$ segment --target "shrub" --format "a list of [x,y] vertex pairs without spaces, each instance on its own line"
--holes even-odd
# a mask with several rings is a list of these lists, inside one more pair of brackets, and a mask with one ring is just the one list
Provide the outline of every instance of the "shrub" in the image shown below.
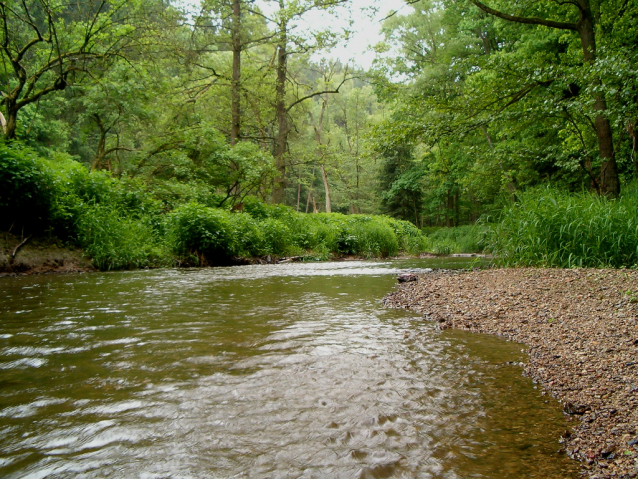
[[425,238],[416,226],[409,222],[388,217],[381,217],[393,230],[396,236],[400,250],[413,254],[417,254],[424,250],[425,244]]
[[510,265],[568,267],[638,267],[638,199],[635,194],[627,193],[617,200],[609,199],[586,193],[569,194],[546,187],[526,192],[520,195],[520,201],[512,205],[503,212],[500,224],[495,227],[492,233],[491,248],[499,262]]
[[231,214],[223,210],[211,208],[195,203],[190,203],[175,210],[170,216],[170,230],[173,250],[186,262],[200,265],[211,264],[225,264],[233,254],[233,230],[230,219]]
[[92,205],[85,208],[78,218],[77,225],[78,241],[98,269],[105,270],[125,269],[162,266],[168,265],[172,263],[169,252],[155,234],[151,225],[141,219],[127,217],[111,207],[103,205]]
[[30,150],[16,143],[8,144],[0,142],[0,228],[5,229],[14,228],[24,228],[29,231],[41,231],[50,225],[53,215],[56,193],[56,183],[52,170]]
[[482,224],[476,224],[454,227],[423,228],[422,232],[427,233],[427,249],[431,252],[437,254],[468,253],[480,253],[484,251],[486,245],[489,228]]
[[236,256],[260,256],[265,255],[271,252],[265,235],[259,223],[248,214],[231,214],[230,219],[233,240],[232,253]]
[[285,223],[277,219],[271,218],[267,218],[260,222],[260,227],[266,241],[267,253],[281,256],[295,252],[294,248],[295,244],[293,240],[293,235],[291,231]]
[[350,230],[350,237],[354,238],[352,253],[367,257],[384,257],[396,255],[399,249],[399,245],[397,237],[391,228],[386,223],[381,220],[370,218],[364,220],[357,218],[352,221],[353,226]]

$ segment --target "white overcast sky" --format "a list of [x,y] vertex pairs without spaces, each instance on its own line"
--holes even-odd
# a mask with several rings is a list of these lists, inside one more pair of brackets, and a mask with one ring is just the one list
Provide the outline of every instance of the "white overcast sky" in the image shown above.
[[[358,66],[366,69],[370,67],[376,54],[368,48],[382,40],[381,30],[381,20],[394,10],[399,9],[400,14],[409,13],[412,9],[400,0],[349,0],[347,7],[338,7],[335,14],[330,14],[316,10],[307,13],[298,23],[298,29],[302,31],[330,29],[336,31],[341,31],[345,28],[350,28],[352,34],[348,42],[340,44],[328,54],[324,52],[315,55],[315,59],[326,56],[339,59],[343,62],[353,62]],[[180,0],[188,8],[197,8],[200,0]],[[267,15],[272,9],[268,2],[257,1],[260,6]],[[349,26],[350,19],[354,23]]]

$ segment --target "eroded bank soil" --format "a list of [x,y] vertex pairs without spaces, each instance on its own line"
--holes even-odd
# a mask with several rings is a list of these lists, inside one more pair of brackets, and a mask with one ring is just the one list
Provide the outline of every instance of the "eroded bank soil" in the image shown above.
[[76,272],[93,271],[90,260],[84,257],[81,250],[68,248],[55,238],[41,237],[30,237],[18,236],[5,232],[0,232],[0,275],[21,274],[33,274],[53,272]]
[[529,345],[529,360],[525,372],[563,404],[565,413],[574,423],[574,428],[561,438],[568,454],[582,463],[587,477],[638,477],[638,272],[623,270],[492,269],[468,272],[437,271],[419,276],[417,281],[400,285],[398,290],[384,298],[387,306],[415,310],[444,328],[455,328],[498,335]]

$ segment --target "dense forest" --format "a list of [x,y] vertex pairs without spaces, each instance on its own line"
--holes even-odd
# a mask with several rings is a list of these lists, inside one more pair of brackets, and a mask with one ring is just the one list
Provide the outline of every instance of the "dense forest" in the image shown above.
[[81,245],[102,269],[181,263],[207,264],[214,257],[312,254],[319,259],[334,254],[383,256],[403,251],[451,252],[461,243],[444,232],[438,245],[426,235],[437,227],[465,227],[471,250],[486,248],[516,264],[632,266],[638,264],[638,201],[633,181],[638,173],[638,2],[631,0],[522,1],[478,0],[407,1],[399,10],[385,12],[379,27],[385,39],[372,47],[377,55],[369,69],[331,57],[331,49],[348,40],[349,30],[299,27],[318,10],[337,17],[347,11],[356,19],[371,9],[345,0],[203,0],[195,6],[164,0],[89,0],[78,2],[51,0],[1,0],[0,5],[0,71],[2,140],[0,144],[0,230],[48,234]]

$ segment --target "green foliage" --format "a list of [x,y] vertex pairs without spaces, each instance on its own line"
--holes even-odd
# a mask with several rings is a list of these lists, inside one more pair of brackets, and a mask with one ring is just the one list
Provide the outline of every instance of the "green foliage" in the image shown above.
[[168,250],[150,223],[146,218],[135,219],[127,216],[110,205],[103,205],[99,204],[85,207],[77,220],[77,240],[99,270],[110,270],[165,266],[171,265],[173,261]]
[[234,256],[256,256],[269,254],[274,256],[301,255],[312,257],[326,258],[331,255],[355,255],[365,257],[383,257],[395,255],[400,251],[418,253],[423,243],[423,238],[414,226],[406,222],[385,217],[358,215],[346,216],[338,213],[309,215],[297,213],[288,208],[261,204],[251,200],[247,209],[258,217],[245,212],[235,214],[193,203],[179,208],[171,214],[171,233],[175,251],[183,261],[198,264],[222,264]]
[[45,229],[51,222],[54,210],[56,184],[54,176],[45,163],[41,160],[30,150],[16,143],[9,144],[0,141],[0,228],[7,229],[12,227],[38,231]]
[[242,257],[253,257],[262,256],[271,253],[265,233],[259,222],[248,214],[233,214],[229,216],[232,230],[233,242],[233,251],[234,255]]
[[233,231],[230,219],[230,213],[223,210],[211,208],[195,203],[190,203],[176,209],[170,216],[169,222],[170,226],[170,234],[174,250],[183,261],[200,265],[213,264],[224,264],[233,253]]
[[626,192],[618,201],[596,196],[586,192],[571,194],[549,187],[543,187],[521,194],[519,200],[502,213],[501,223],[494,228],[490,247],[499,262],[509,265],[522,266],[579,267],[638,267],[638,198],[633,191]]
[[468,225],[456,227],[437,227],[423,228],[422,231],[427,237],[426,242],[426,249],[430,252],[437,254],[470,253],[483,253],[489,232],[489,227],[479,223],[474,225]]

